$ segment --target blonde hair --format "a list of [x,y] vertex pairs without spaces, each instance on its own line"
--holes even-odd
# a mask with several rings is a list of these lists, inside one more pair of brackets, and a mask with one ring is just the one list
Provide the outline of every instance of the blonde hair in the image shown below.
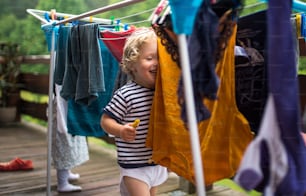
[[156,35],[152,28],[139,28],[134,31],[127,39],[124,46],[122,60],[120,64],[122,71],[132,77],[133,77],[133,70],[132,68],[135,63],[137,60],[140,54],[140,49],[144,43],[151,39],[156,39]]

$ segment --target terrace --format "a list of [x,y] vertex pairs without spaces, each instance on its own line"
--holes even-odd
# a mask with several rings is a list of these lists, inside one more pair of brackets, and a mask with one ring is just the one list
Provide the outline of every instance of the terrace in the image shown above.
[[[47,187],[46,178],[47,180],[47,127],[27,122],[22,119],[22,115],[27,115],[47,122],[46,110],[47,108],[47,103],[39,103],[23,99],[22,95],[18,106],[16,119],[12,123],[0,124],[0,162],[7,162],[17,157],[28,160],[32,160],[34,165],[34,169],[29,171],[0,172],[0,195],[46,195]],[[119,172],[114,148],[104,148],[97,144],[89,142],[90,156],[90,160],[73,171],[81,174],[81,179],[75,183],[83,188],[82,192],[74,193],[70,193],[67,195],[119,195],[118,185],[119,181]],[[192,194],[192,185],[182,179],[173,173],[170,173],[167,182],[160,187],[157,195],[183,195]],[[48,74],[38,74],[22,73],[20,79],[24,86],[21,90],[46,95],[48,94]],[[215,184],[210,189],[206,189],[208,195],[246,195],[246,193],[235,191],[227,187]],[[49,56],[29,56],[27,57],[22,57],[22,63],[32,64],[41,63],[49,65]],[[298,77],[300,82],[300,96],[302,105],[306,105],[306,76],[302,75]],[[62,195],[56,192],[56,177],[54,168],[51,172],[51,189],[52,195]],[[100,138],[108,143],[113,143],[109,138]]]

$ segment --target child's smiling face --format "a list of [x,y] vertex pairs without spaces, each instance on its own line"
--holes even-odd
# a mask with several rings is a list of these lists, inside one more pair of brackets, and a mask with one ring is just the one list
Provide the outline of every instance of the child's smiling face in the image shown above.
[[133,67],[133,75],[134,81],[140,85],[145,87],[147,88],[154,89],[155,87],[155,83],[157,71],[159,63],[158,62],[157,41],[156,39],[150,39],[141,46],[139,56],[134,66]]

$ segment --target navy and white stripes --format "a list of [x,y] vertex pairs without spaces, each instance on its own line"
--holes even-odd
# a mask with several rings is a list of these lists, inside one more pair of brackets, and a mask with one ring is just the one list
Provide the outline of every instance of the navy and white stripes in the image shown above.
[[149,161],[152,155],[152,150],[145,146],[149,123],[150,113],[154,91],[154,89],[145,88],[139,85],[134,82],[129,82],[115,92],[113,97],[109,103],[104,109],[105,114],[106,113],[115,119],[121,124],[132,123],[136,118],[140,119],[140,123],[137,129],[137,134],[135,140],[131,142],[127,142],[118,137],[115,138],[117,148],[118,158],[118,162],[121,167],[126,168],[134,168],[152,165]]

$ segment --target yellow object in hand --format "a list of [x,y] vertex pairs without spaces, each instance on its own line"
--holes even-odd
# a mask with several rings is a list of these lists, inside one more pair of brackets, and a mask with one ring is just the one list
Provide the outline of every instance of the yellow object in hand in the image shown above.
[[140,119],[135,119],[135,120],[132,124],[133,127],[135,128],[139,125],[140,121]]

